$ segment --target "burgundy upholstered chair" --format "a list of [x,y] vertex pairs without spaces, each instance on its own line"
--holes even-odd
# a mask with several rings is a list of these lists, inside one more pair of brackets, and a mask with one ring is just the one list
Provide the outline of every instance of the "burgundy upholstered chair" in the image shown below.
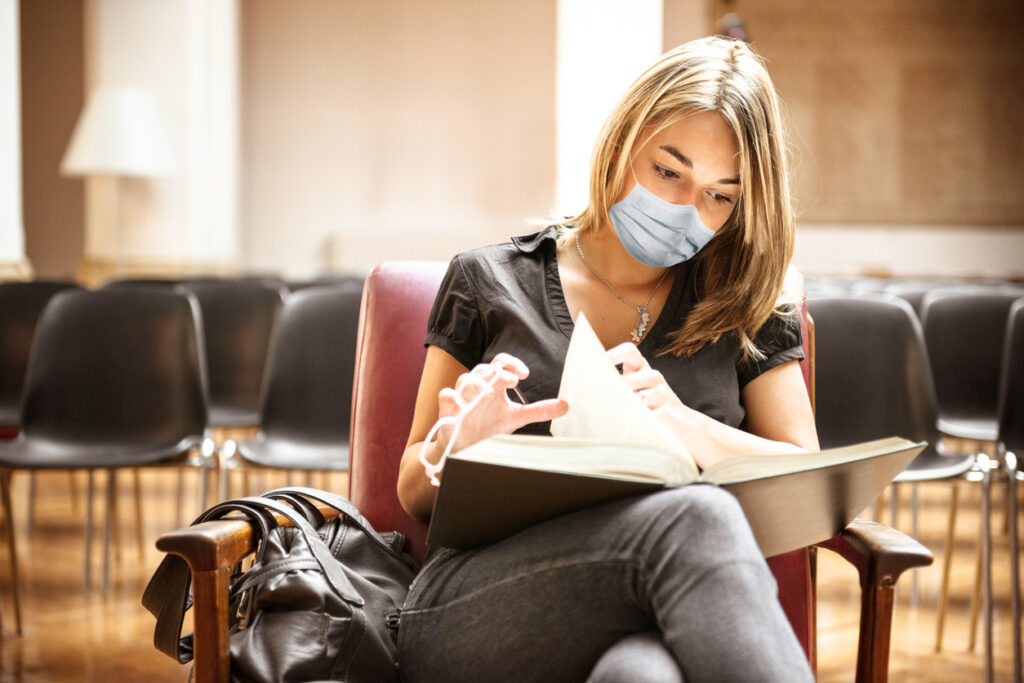
[[[396,490],[398,467],[407,440],[425,354],[424,339],[428,314],[447,265],[440,262],[391,262],[378,265],[366,280],[360,315],[351,423],[350,466],[350,498],[377,530],[398,530],[407,537],[407,549],[420,560],[425,556],[426,526],[408,516],[399,505]],[[182,555],[191,567],[193,588],[195,679],[199,683],[229,681],[229,618],[226,601],[231,566],[253,550],[251,531],[246,522],[220,520],[164,534],[157,542],[158,549]],[[863,593],[856,681],[886,681],[889,639],[895,582],[904,570],[932,563],[930,551],[900,532],[871,522],[856,521],[823,545],[841,554],[858,569]],[[768,559],[779,585],[780,601],[813,665],[814,659],[814,548],[800,550]],[[807,358],[803,374],[813,393],[813,330],[803,309]]]
[[[446,268],[445,262],[390,262],[379,265],[370,274],[364,290],[357,350],[351,433],[350,498],[377,529],[401,531],[407,538],[407,548],[421,560],[425,552],[426,526],[408,516],[398,502],[396,490],[397,468],[408,438],[425,352],[423,344],[428,314]],[[891,528],[859,520],[825,544],[851,561],[859,570],[863,589],[861,636],[858,653],[858,681],[886,680],[893,591],[897,577],[907,568],[931,564],[931,553],[911,538]],[[781,604],[812,664],[815,656],[814,549],[802,549],[768,559],[778,584]],[[813,399],[813,328],[803,305],[801,315],[806,360],[801,365]]]

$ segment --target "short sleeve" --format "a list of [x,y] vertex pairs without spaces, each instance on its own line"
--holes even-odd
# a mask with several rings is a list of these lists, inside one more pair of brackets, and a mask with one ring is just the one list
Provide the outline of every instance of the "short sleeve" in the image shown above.
[[471,368],[478,364],[483,354],[484,336],[475,292],[467,274],[460,254],[451,261],[429,315],[425,345],[434,345],[447,352],[466,367]]
[[804,357],[799,315],[794,312],[787,315],[772,314],[755,336],[754,343],[764,356],[762,360],[753,360],[741,361],[737,369],[739,384],[741,389],[758,376],[784,363],[794,360],[802,360]]

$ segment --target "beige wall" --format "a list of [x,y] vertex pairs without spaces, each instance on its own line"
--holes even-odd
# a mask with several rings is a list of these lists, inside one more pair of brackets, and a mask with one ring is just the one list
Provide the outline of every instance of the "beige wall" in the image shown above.
[[302,277],[328,268],[364,270],[384,259],[446,259],[460,249],[499,241],[533,230],[523,220],[549,212],[555,187],[555,109],[554,104],[555,0],[525,0],[513,3],[401,0],[383,3],[358,3],[311,0],[304,2],[247,2],[242,4],[242,258],[249,269],[275,271]]
[[783,0],[718,0],[720,10],[731,9],[743,17],[756,47],[768,60],[773,78],[788,107],[796,134],[796,191],[804,222],[823,223],[941,225],[1024,225],[1024,48],[1024,4],[1018,0],[934,0],[926,2]]
[[83,103],[83,0],[53,0],[45,2],[22,2],[20,8],[23,205],[25,233],[25,252],[38,278],[73,278],[83,253],[84,225],[83,187],[80,180],[61,177],[58,171],[59,164]]

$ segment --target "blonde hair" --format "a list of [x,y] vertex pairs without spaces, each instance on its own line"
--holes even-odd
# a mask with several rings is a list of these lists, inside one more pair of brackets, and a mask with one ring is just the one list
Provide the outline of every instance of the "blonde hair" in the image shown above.
[[761,59],[743,42],[714,37],[691,41],[668,52],[636,80],[608,117],[596,144],[591,165],[589,205],[580,214],[560,224],[583,233],[608,225],[608,210],[619,195],[629,172],[628,154],[644,130],[662,128],[691,113],[711,111],[719,113],[736,135],[739,147],[740,195],[730,217],[693,261],[698,302],[682,326],[671,334],[664,354],[689,355],[728,334],[737,334],[745,358],[761,356],[751,341],[756,332],[780,305],[783,285],[793,246],[794,224],[788,180],[785,144],[777,95]]

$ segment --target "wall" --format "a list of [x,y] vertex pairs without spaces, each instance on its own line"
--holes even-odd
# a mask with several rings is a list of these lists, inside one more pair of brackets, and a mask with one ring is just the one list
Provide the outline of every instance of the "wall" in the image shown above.
[[83,0],[47,0],[47,2],[23,2],[20,7],[22,160],[25,237],[25,250],[37,278],[72,279],[84,254],[84,192],[81,180],[61,177],[58,168],[84,102],[83,29]]
[[281,272],[299,277],[330,269],[364,270],[384,259],[446,259],[460,249],[499,241],[534,230],[523,221],[550,213],[555,188],[555,0],[526,0],[514,3],[400,0],[383,3],[357,3],[311,0],[300,3],[247,2],[242,4],[242,258],[249,269]]
[[1016,0],[932,0],[909,3],[867,0],[855,3],[824,3],[813,0],[716,0],[715,13],[736,12],[744,21],[754,46],[764,56],[790,116],[795,155],[794,188],[800,213],[797,259],[807,270],[903,274],[1024,275],[1020,257],[1024,252],[1024,53],[1020,47],[1024,24],[1024,4]]

